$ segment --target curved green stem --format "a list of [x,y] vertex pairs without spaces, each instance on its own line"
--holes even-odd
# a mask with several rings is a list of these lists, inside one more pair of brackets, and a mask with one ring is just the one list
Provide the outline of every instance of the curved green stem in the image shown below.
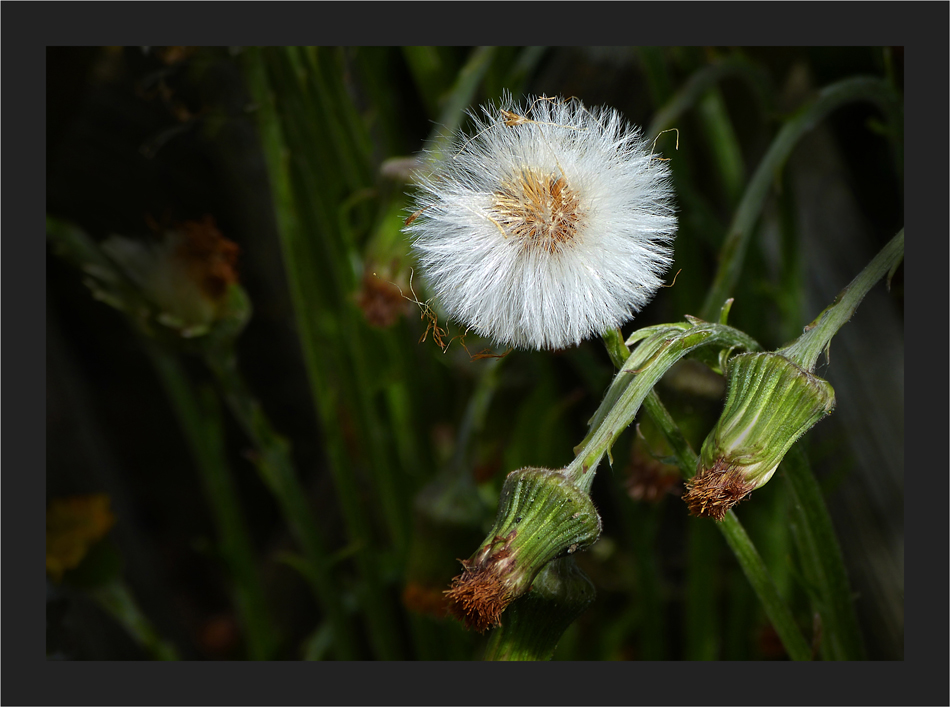
[[785,356],[806,370],[813,371],[818,358],[823,350],[827,350],[831,340],[840,328],[850,319],[869,290],[886,274],[894,269],[902,261],[904,250],[904,229],[901,229],[849,285],[841,291],[832,304],[820,313],[795,342],[777,353]]
[[719,255],[719,267],[701,311],[701,317],[708,319],[713,316],[723,301],[728,298],[740,275],[747,247],[773,181],[800,139],[836,108],[855,101],[870,101],[879,105],[893,124],[901,124],[901,104],[893,89],[886,81],[876,78],[859,77],[844,80],[823,89],[815,101],[797,112],[780,130],[752,178],[737,210]]
[[648,141],[656,138],[664,129],[668,129],[684,114],[698,102],[707,91],[726,78],[733,77],[745,79],[767,113],[772,109],[773,101],[772,92],[767,73],[759,66],[742,57],[730,57],[709,65],[695,72],[679,91],[660,109],[655,114],[653,120],[645,134]]
[[[613,443],[634,419],[644,399],[662,376],[674,363],[699,347],[714,345],[726,349],[733,348],[758,349],[756,342],[741,332],[723,324],[703,322],[692,318],[689,322],[651,327],[638,331],[628,342],[642,340],[635,353],[628,358],[616,376],[603,401],[591,420],[589,434],[575,449],[576,458],[565,470],[565,475],[572,478],[581,490],[589,492],[597,465],[605,454],[609,455]],[[614,345],[615,355],[619,349]]]

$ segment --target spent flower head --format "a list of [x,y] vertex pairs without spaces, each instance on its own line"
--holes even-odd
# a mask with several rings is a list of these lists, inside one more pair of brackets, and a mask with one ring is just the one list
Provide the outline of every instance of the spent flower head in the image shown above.
[[730,360],[728,373],[729,385],[722,415],[702,446],[697,474],[687,482],[687,490],[683,497],[692,515],[721,521],[729,509],[769,481],[790,447],[817,422],[832,412],[835,406],[835,396],[831,385],[779,353],[749,353],[736,356]]
[[236,265],[239,249],[237,245],[223,236],[209,216],[200,221],[190,221],[163,232],[160,237],[147,242],[113,235],[102,244],[103,250],[138,288],[140,293],[157,309],[157,321],[187,338],[203,335],[227,311],[229,287],[238,281]]
[[473,556],[467,560],[462,560],[463,572],[454,578],[450,588],[445,593],[450,602],[449,611],[469,627],[483,632],[501,624],[501,615],[511,602],[528,592],[542,568],[551,561],[586,548],[597,540],[601,531],[601,519],[589,496],[575,485],[572,479],[562,471],[530,467],[510,472],[505,481],[494,526]]
[[504,346],[539,349],[564,348],[629,321],[652,298],[672,260],[671,245],[676,229],[669,167],[614,108],[586,108],[579,100],[530,96],[524,105],[515,105],[509,95],[498,105],[482,106],[482,116],[472,112],[473,133],[459,135],[454,146],[444,154],[433,154],[418,178],[417,210],[405,225],[427,286],[450,318]]

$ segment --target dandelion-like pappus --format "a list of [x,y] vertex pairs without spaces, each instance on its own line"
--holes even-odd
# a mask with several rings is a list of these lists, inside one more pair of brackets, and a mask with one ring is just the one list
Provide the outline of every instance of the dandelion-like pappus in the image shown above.
[[528,98],[524,108],[506,97],[500,105],[483,106],[481,116],[472,112],[473,132],[459,135],[451,151],[430,157],[417,179],[416,211],[406,225],[426,285],[449,318],[503,346],[539,349],[561,349],[628,322],[652,298],[672,260],[671,244],[677,229],[668,166],[615,109],[585,107],[578,99]]

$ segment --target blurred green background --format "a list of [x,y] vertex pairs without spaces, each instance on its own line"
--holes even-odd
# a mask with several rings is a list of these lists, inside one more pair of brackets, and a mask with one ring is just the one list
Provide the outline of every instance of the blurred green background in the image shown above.
[[[112,234],[147,240],[154,229],[211,217],[222,235],[240,246],[238,269],[254,313],[236,345],[237,367],[273,431],[288,443],[297,485],[283,496],[258,473],[262,446],[200,356],[183,349],[155,353],[116,311],[92,299],[76,267],[50,250],[47,259],[47,501],[90,493],[107,493],[116,525],[78,568],[47,582],[47,657],[54,659],[148,659],[175,654],[184,659],[477,659],[486,639],[445,618],[441,592],[489,528],[505,473],[525,465],[559,467],[567,464],[615,370],[599,340],[569,350],[472,360],[488,343],[469,338],[440,350],[419,313],[389,282],[408,295],[411,258],[399,229],[410,212],[407,168],[418,151],[466,123],[463,110],[510,92],[567,96],[614,107],[651,135],[673,126],[656,144],[673,167],[680,222],[670,283],[624,332],[700,312],[717,266],[717,255],[749,180],[783,123],[822,88],[855,76],[877,76],[902,91],[902,48],[553,48],[531,47],[288,48],[92,47],[47,49],[47,212],[99,241]],[[604,520],[604,537],[576,560],[598,588],[595,604],[565,633],[554,659],[783,659],[786,654],[712,522],[688,518],[675,471],[659,463],[660,443],[647,424],[622,436],[592,493]],[[854,101],[839,108],[807,134],[775,177],[736,284],[730,322],[772,349],[792,339],[903,225],[902,139],[874,104]],[[817,370],[835,386],[839,407],[803,440],[830,508],[852,582],[868,658],[903,659],[903,270],[888,291],[878,286],[832,343],[831,362]],[[737,509],[806,636],[821,641],[792,540],[783,485],[774,480]],[[724,382],[699,364],[688,362],[669,373],[657,390],[697,450],[718,414]],[[239,571],[200,459],[201,439],[219,452],[250,565]],[[184,382],[205,423],[189,425],[169,386]],[[124,589],[103,600],[105,579]],[[313,519],[310,533],[287,514]],[[304,503],[288,511],[288,494]]]

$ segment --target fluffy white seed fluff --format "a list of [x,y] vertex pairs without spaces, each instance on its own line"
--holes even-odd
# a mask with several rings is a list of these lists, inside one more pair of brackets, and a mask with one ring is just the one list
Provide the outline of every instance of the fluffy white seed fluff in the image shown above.
[[617,111],[606,107],[587,109],[576,99],[529,98],[519,107],[507,96],[500,105],[482,106],[482,115],[472,113],[473,131],[459,135],[453,147],[442,156],[432,157],[418,180],[417,210],[406,226],[424,281],[449,317],[466,328],[503,346],[539,349],[564,348],[627,322],[652,298],[670,264],[676,225],[668,166]]

